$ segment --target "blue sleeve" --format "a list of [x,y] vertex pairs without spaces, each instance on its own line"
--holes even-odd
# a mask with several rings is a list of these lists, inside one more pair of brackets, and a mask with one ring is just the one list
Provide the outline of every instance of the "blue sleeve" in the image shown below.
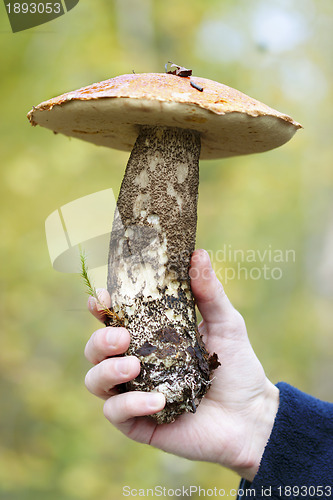
[[320,499],[324,500],[333,498],[333,404],[321,401],[281,381],[277,386],[280,392],[280,398],[279,407],[270,438],[265,448],[258,471],[252,483],[242,480],[240,490],[245,489],[244,495],[237,498],[254,498],[258,500],[277,499],[289,500],[294,499]]

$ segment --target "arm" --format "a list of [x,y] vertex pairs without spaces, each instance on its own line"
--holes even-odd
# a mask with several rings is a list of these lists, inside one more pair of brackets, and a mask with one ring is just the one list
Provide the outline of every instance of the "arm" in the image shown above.
[[272,498],[277,498],[285,500],[292,498],[318,498],[328,499],[333,497],[333,404],[321,401],[285,383],[280,382],[277,386],[280,392],[280,403],[274,426],[261,460],[260,467],[252,483],[244,485],[255,491],[257,500],[267,498],[267,494],[260,494],[263,492],[270,493]]
[[[134,379],[141,369],[138,359],[132,356],[112,358],[127,351],[130,339],[125,328],[103,328],[95,332],[87,344],[85,352],[87,359],[95,365],[86,375],[86,387],[94,394],[106,400],[104,406],[104,414],[119,430],[132,439],[190,459],[215,462],[232,469],[251,482],[258,470],[261,457],[271,432],[278,407],[279,391],[268,379],[249,342],[244,321],[240,314],[234,309],[212,269],[207,252],[198,249],[192,256],[190,275],[192,289],[203,320],[198,327],[209,351],[218,353],[221,365],[214,373],[215,377],[209,391],[194,414],[184,414],[172,424],[160,425],[144,417],[162,409],[165,403],[163,395],[137,392],[118,394],[115,385]],[[90,298],[88,307],[95,316],[99,317],[97,302]],[[110,303],[108,293],[104,291],[100,296],[107,307]]]

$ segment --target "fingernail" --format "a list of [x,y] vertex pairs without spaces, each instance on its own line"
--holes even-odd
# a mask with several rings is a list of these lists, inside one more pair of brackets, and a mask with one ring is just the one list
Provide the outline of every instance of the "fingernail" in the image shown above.
[[165,397],[162,393],[154,392],[156,393],[151,393],[147,394],[146,398],[147,407],[151,410],[161,410],[165,404]]
[[98,298],[97,307],[98,310],[101,310],[108,307],[107,304],[107,291],[103,288],[99,288],[95,290]]
[[115,366],[116,372],[117,370],[119,374],[123,376],[128,376],[129,374],[129,360],[128,360],[124,358],[122,359],[120,359],[116,360]]
[[109,328],[107,331],[106,336],[106,340],[109,345],[113,347],[116,347],[119,343],[119,342],[121,335],[118,329],[113,328]]
[[94,297],[90,296],[89,295],[88,302],[88,307],[90,311],[93,311],[95,309],[96,305],[96,299]]

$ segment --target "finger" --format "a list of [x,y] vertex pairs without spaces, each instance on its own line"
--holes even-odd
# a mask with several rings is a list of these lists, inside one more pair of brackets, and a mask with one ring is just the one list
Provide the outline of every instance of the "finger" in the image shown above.
[[142,392],[137,391],[133,392],[124,393],[108,399],[104,405],[104,414],[109,421],[116,426],[119,427],[135,417],[151,415],[163,409],[165,405],[165,397],[162,393],[156,392]]
[[222,285],[216,276],[211,264],[208,253],[204,250],[200,249],[195,251],[192,256],[191,263],[191,267],[189,272],[191,280],[191,288],[197,303],[198,308],[203,318],[206,323],[219,323],[235,313],[235,310],[229,300],[225,293]]
[[130,342],[130,336],[128,331],[122,327],[107,327],[95,331],[87,342],[84,353],[87,360],[94,364],[96,364],[109,357],[125,353],[129,346]]
[[107,308],[107,309],[111,307],[111,299],[107,289],[96,289],[98,300],[93,296],[89,296],[87,306],[90,312],[99,320],[103,322],[105,317],[103,312],[103,308]]
[[110,390],[114,389],[115,386],[129,381],[138,376],[140,372],[140,361],[134,356],[128,356],[124,357],[114,358],[104,360],[89,370],[85,379],[85,384],[88,390],[95,395],[104,399],[109,397]]

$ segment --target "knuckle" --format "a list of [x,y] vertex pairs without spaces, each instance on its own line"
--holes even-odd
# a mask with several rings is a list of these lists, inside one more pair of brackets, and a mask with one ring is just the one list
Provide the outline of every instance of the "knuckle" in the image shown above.
[[235,324],[237,325],[237,329],[239,330],[246,331],[246,326],[245,321],[242,315],[236,310],[235,311]]
[[233,306],[233,310],[232,314],[234,323],[238,325],[244,325],[245,323],[244,319],[240,312],[236,309]]
[[233,308],[230,314],[229,320],[228,323],[228,328],[229,332],[235,335],[240,335],[246,332],[246,328],[245,321],[243,317],[237,310]]

